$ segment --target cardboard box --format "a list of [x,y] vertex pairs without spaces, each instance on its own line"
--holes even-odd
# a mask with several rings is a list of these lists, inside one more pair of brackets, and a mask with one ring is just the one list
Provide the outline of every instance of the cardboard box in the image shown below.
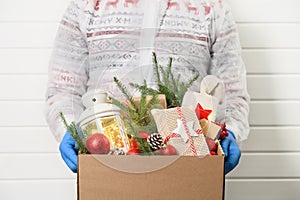
[[217,156],[207,156],[203,158],[188,156],[124,156],[102,155],[79,155],[78,170],[78,199],[81,200],[170,200],[220,200],[224,198],[224,157],[220,146]]

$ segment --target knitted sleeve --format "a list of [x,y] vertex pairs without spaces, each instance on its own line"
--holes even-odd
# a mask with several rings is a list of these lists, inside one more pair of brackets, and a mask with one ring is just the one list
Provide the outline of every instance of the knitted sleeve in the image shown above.
[[236,25],[229,7],[228,7],[223,0],[223,4],[216,4],[214,11],[212,23],[212,34],[211,57],[212,57],[210,70],[210,74],[215,75],[223,81],[225,89],[225,99],[219,109],[218,112],[217,120],[227,124],[227,128],[234,132],[238,141],[242,141],[248,138],[249,130],[248,116],[249,110],[249,96],[246,88],[246,71],[241,55],[241,50],[239,38]]
[[55,41],[54,47],[49,65],[48,74],[48,82],[46,96],[46,105],[45,112],[46,120],[57,141],[60,141],[66,130],[59,116],[59,112],[63,112],[68,122],[72,122],[78,118],[80,113],[83,111],[83,107],[81,103],[81,96],[85,93],[88,76],[86,71],[88,63],[88,54],[87,43],[85,37],[85,33],[80,29],[80,24],[84,17],[83,12],[84,1],[80,0],[73,0],[66,10],[60,22]]

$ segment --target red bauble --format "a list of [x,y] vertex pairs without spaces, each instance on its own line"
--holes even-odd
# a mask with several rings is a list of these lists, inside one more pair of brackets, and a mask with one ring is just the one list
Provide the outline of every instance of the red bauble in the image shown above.
[[130,155],[139,155],[140,153],[141,152],[137,149],[129,149],[127,153],[125,154]]
[[88,151],[92,154],[105,154],[109,153],[110,149],[110,143],[108,139],[104,134],[96,133],[88,137],[86,141],[86,147]]
[[211,151],[216,151],[217,149],[217,145],[214,140],[208,137],[206,137],[206,141],[209,149]]
[[170,145],[166,145],[166,147],[155,151],[161,155],[177,155],[177,152],[174,146]]
[[130,141],[130,149],[138,149],[139,147],[139,146],[135,139],[132,138]]
[[210,151],[210,155],[217,155],[217,152],[213,151]]
[[143,132],[139,132],[138,134],[141,138],[146,139],[148,138],[149,134],[150,133]]

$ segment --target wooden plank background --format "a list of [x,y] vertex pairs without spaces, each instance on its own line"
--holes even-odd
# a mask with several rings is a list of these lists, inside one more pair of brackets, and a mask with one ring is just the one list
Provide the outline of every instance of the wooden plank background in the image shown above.
[[[300,0],[228,0],[238,25],[243,51],[243,56],[247,69],[248,90],[251,96],[251,111],[250,116],[251,132],[247,141],[241,144],[243,155],[239,166],[226,177],[226,199],[231,200],[280,200],[284,199],[293,200],[300,199],[300,148],[298,142],[300,138],[300,120],[299,116],[300,106],[300,11]],[[50,55],[59,20],[67,5],[70,0],[62,0],[43,1],[39,0],[15,1],[8,1],[0,0],[0,111],[0,199],[10,200],[29,199],[38,200],[42,199],[71,200],[76,199],[76,176],[67,169],[58,152],[58,145],[47,127],[44,117],[44,98],[47,80],[47,70]]]

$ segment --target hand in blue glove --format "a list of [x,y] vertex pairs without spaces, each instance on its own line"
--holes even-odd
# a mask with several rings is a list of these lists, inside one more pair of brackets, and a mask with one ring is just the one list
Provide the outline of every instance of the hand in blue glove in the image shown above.
[[221,141],[221,145],[225,155],[225,174],[229,173],[232,170],[238,165],[241,155],[241,152],[237,143],[235,139],[235,137],[232,131],[228,130],[228,136],[222,140]]
[[66,132],[60,144],[59,149],[62,157],[65,162],[70,169],[75,173],[77,172],[78,160],[77,162],[78,153],[75,147],[76,144],[69,131],[66,131]]

